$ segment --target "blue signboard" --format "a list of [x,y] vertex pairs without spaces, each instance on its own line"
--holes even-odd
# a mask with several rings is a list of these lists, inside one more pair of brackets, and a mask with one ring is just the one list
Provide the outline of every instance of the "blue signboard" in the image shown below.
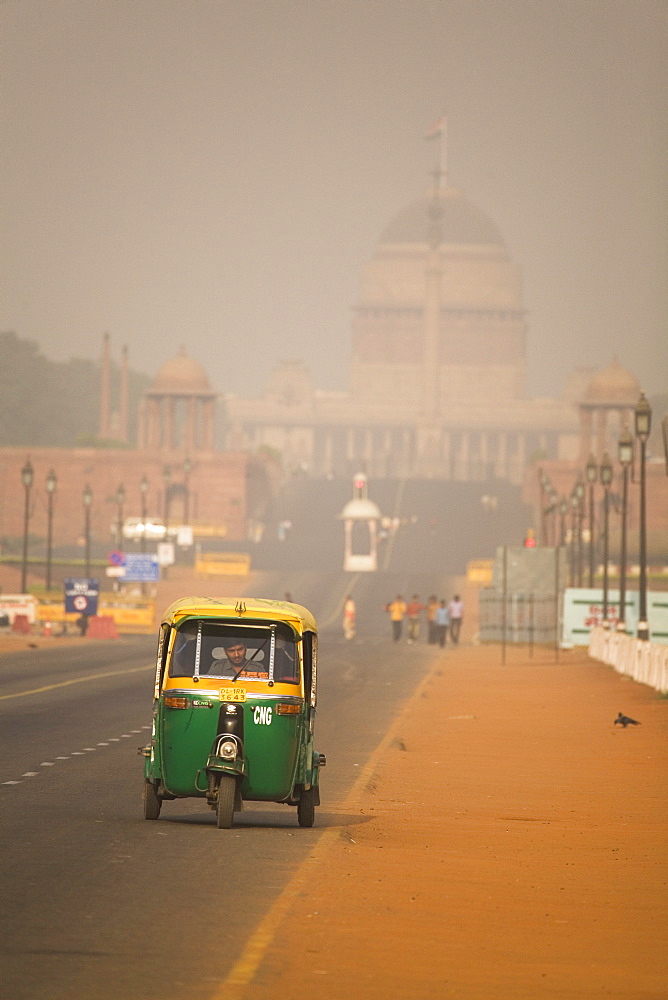
[[65,612],[88,616],[97,615],[99,594],[99,580],[95,578],[67,578],[64,582]]
[[153,554],[145,554],[125,553],[125,559],[123,581],[130,581],[153,582],[160,580],[160,571],[157,556]]

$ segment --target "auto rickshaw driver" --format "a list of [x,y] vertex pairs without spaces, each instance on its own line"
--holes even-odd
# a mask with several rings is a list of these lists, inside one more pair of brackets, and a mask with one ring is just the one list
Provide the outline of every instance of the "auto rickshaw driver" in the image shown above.
[[[223,677],[232,677],[235,681],[238,676],[265,676],[269,673],[257,660],[247,658],[247,645],[240,639],[232,637],[224,641],[222,646],[217,647],[212,650],[212,654],[214,661],[211,672]],[[221,663],[223,655],[227,657],[227,663]]]

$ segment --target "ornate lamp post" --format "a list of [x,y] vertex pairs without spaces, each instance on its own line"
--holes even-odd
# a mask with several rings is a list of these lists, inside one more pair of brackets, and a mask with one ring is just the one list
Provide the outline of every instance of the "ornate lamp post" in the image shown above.
[[34,471],[29,459],[27,459],[25,464],[21,471],[21,477],[24,490],[24,514],[23,537],[22,562],[21,589],[22,594],[26,592],[27,582],[28,545],[30,510],[30,492],[34,478]]
[[170,483],[171,483],[171,470],[169,466],[164,466],[163,470],[164,496],[164,515],[165,537],[165,541],[168,541],[169,509]]
[[57,476],[52,468],[48,474],[46,479],[47,501],[47,542],[46,567],[45,588],[47,592],[51,589],[52,553],[53,523],[53,501],[57,486]]
[[646,539],[646,444],[650,434],[652,410],[643,392],[636,406],[634,415],[635,421],[635,433],[641,444],[640,459],[640,528],[639,551],[640,570],[639,587],[639,618],[637,628],[637,638],[643,640],[649,640],[649,629],[647,615],[647,562]]
[[90,485],[86,485],[83,492],[83,501],[85,517],[84,527],[85,549],[85,576],[90,579],[90,545],[91,541],[90,518],[93,495]]
[[[164,495],[164,522],[165,530],[164,541],[169,542],[169,536],[168,532],[169,526],[170,487],[171,477],[171,470],[169,466],[164,466],[163,471],[163,480],[165,488]],[[162,567],[162,574],[164,580],[168,575],[168,566],[166,560]]]
[[582,588],[582,535],[583,513],[583,502],[585,491],[585,487],[582,472],[579,472],[577,480],[574,489],[574,493],[576,501],[577,543],[576,555],[577,561],[577,586]]
[[183,464],[185,492],[184,521],[187,526],[190,522],[190,475],[193,468],[193,464],[189,457],[186,457]]
[[560,525],[560,535],[558,545],[564,547],[566,540],[566,518],[568,511],[568,500],[564,497],[562,497],[559,503]]
[[589,587],[593,588],[594,584],[595,568],[595,563],[594,554],[595,550],[594,533],[594,486],[597,481],[598,471],[596,461],[591,453],[586,466],[586,476],[589,487]]
[[620,576],[619,611],[617,630],[626,633],[625,614],[626,588],[627,538],[628,482],[629,468],[633,458],[633,439],[628,426],[624,426],[618,442],[618,458],[622,468],[622,494],[621,529]]
[[558,529],[557,516],[559,512],[559,497],[554,487],[550,484],[549,491],[549,506],[548,511],[552,516],[550,531],[551,544],[555,547],[559,546]]
[[144,475],[140,483],[141,505],[141,511],[142,527],[140,543],[140,551],[144,554],[146,547],[146,532],[147,510],[147,495],[149,488],[149,484],[146,475]]
[[578,503],[574,485],[569,497],[569,501],[572,513],[571,520],[569,551],[570,556],[569,561],[570,586],[576,586],[577,574],[577,546],[578,524]]
[[613,467],[607,452],[604,452],[601,462],[600,471],[600,481],[604,488],[604,519],[603,542],[604,551],[603,556],[603,627],[608,628],[608,565],[609,561],[608,550],[609,528],[609,493],[613,475]]
[[119,550],[122,547],[123,541],[123,517],[124,505],[126,497],[124,486],[120,484],[117,490],[115,498],[117,506],[117,518],[116,545]]

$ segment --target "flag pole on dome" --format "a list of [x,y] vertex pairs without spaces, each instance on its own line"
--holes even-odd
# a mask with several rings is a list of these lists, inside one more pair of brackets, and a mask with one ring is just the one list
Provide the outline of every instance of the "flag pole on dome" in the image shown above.
[[447,120],[445,116],[440,116],[429,128],[425,134],[425,140],[429,140],[439,139],[434,175],[435,179],[435,191],[444,191],[447,187]]

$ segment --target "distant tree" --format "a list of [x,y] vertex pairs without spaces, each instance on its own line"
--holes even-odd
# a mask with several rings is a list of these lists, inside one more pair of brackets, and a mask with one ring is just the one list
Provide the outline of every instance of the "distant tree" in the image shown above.
[[[100,366],[98,362],[84,359],[72,359],[62,362],[52,362],[42,354],[34,341],[19,338],[14,332],[0,332],[0,445],[74,447],[83,439],[95,441],[99,423],[100,391]],[[139,399],[150,380],[145,376],[130,372],[129,387],[130,432],[133,437]],[[112,389],[119,380],[118,370],[112,367]]]

